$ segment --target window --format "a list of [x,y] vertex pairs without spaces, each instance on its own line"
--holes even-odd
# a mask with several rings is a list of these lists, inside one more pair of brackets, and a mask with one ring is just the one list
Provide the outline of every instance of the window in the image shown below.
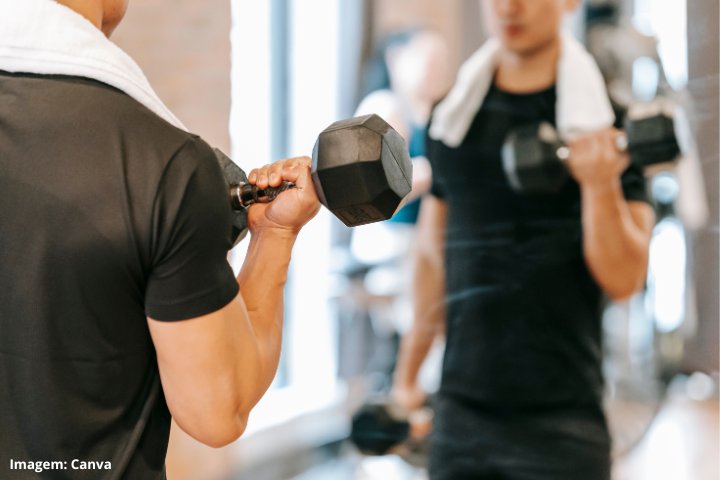
[[[266,2],[232,1],[232,102],[230,123],[233,159],[246,171],[281,158],[311,154],[317,135],[346,112],[338,112],[355,90],[338,79],[347,77],[347,61],[359,47],[359,41],[348,41],[348,35],[358,34],[359,28],[341,28],[341,19],[347,16],[359,24],[361,17],[352,8],[361,3],[343,0],[271,0]],[[295,245],[286,293],[285,335],[280,377],[251,415],[248,431],[255,431],[291,418],[297,415],[333,404],[342,396],[343,388],[336,380],[336,327],[327,302],[328,291],[331,214],[323,208],[316,218],[303,229]],[[247,245],[245,240],[233,253],[233,267],[239,270]]]

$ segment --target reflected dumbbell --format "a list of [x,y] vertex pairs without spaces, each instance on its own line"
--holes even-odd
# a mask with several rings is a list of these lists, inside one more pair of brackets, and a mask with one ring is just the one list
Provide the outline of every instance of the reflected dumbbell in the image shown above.
[[434,397],[430,396],[424,408],[414,412],[408,412],[390,400],[385,398],[376,399],[363,405],[353,416],[350,439],[362,453],[373,456],[391,454],[396,454],[412,465],[419,467],[426,467],[429,450],[429,434],[432,427]]
[[[372,223],[389,219],[405,204],[410,193],[412,181],[412,164],[405,141],[394,129],[377,115],[372,114],[333,123],[319,135],[312,153],[312,180],[320,202],[349,227]],[[237,243],[247,234],[247,208],[254,203],[271,201],[284,191],[295,185],[284,181],[280,186],[263,189],[249,184],[245,173],[223,153],[216,149],[215,153],[229,187],[231,204],[234,210],[233,231],[233,244]]]
[[[569,174],[566,164],[570,155],[570,148],[560,139],[556,130],[548,122],[537,122],[520,126],[509,133],[502,149],[502,159],[503,167],[511,187],[519,193],[550,193],[558,191],[566,182]],[[617,139],[617,148],[621,151],[627,150],[633,163],[641,167],[677,161],[681,152],[680,143],[687,143],[679,129],[680,117],[675,114],[675,108],[666,101],[656,101],[648,104],[636,105],[629,110],[624,127],[624,135]]]

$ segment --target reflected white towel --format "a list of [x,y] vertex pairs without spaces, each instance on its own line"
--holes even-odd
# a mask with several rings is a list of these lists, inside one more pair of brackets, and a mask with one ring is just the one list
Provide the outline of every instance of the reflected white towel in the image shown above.
[[[556,87],[557,91],[556,120],[558,130],[562,138],[570,140],[581,133],[601,130],[613,125],[615,118],[603,78],[595,61],[582,45],[568,33],[563,33],[561,37],[561,52],[558,66]],[[494,76],[501,44],[496,38],[491,38],[463,64],[459,71],[456,83],[444,100],[438,104],[434,111],[429,134],[431,138],[441,141],[451,147],[458,147],[464,139],[491,86]]]
[[0,70],[40,74],[59,74],[91,78],[120,89],[176,127],[186,130],[184,126],[162,102],[154,92],[138,65],[121,49],[105,37],[103,33],[86,19],[74,11],[51,0],[0,0]]

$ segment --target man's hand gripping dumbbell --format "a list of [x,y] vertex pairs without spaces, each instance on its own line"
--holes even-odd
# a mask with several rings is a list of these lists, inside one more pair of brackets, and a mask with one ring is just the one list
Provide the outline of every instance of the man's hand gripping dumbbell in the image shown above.
[[632,107],[625,122],[624,131],[613,129],[587,134],[568,144],[563,141],[552,126],[545,122],[523,125],[510,132],[505,142],[502,153],[503,167],[511,187],[519,193],[552,193],[563,187],[570,173],[581,184],[603,184],[620,175],[628,166],[630,162],[640,167],[672,162],[677,159],[681,151],[680,145],[684,143],[673,117],[674,107],[663,101],[658,100],[651,103]]
[[[284,225],[287,219],[307,215],[311,218],[316,212],[301,212],[286,208],[281,193],[290,189],[294,195],[317,195],[320,201],[347,226],[356,226],[389,219],[404,205],[410,193],[412,181],[412,165],[405,142],[397,132],[378,116],[373,114],[335,122],[320,134],[313,150],[313,158],[299,157],[279,161],[251,171],[249,177],[219,150],[215,152],[229,186],[231,203],[234,210],[233,233],[233,245],[245,236],[248,224]],[[312,184],[295,183],[301,169],[311,167]],[[254,204],[261,205],[262,208],[247,209]]]

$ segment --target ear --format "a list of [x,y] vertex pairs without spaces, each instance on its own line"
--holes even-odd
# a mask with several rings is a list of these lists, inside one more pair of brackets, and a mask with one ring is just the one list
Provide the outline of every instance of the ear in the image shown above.
[[121,21],[123,18],[128,8],[129,0],[102,0],[103,14],[102,23],[102,27],[101,29],[106,36],[109,37]]

